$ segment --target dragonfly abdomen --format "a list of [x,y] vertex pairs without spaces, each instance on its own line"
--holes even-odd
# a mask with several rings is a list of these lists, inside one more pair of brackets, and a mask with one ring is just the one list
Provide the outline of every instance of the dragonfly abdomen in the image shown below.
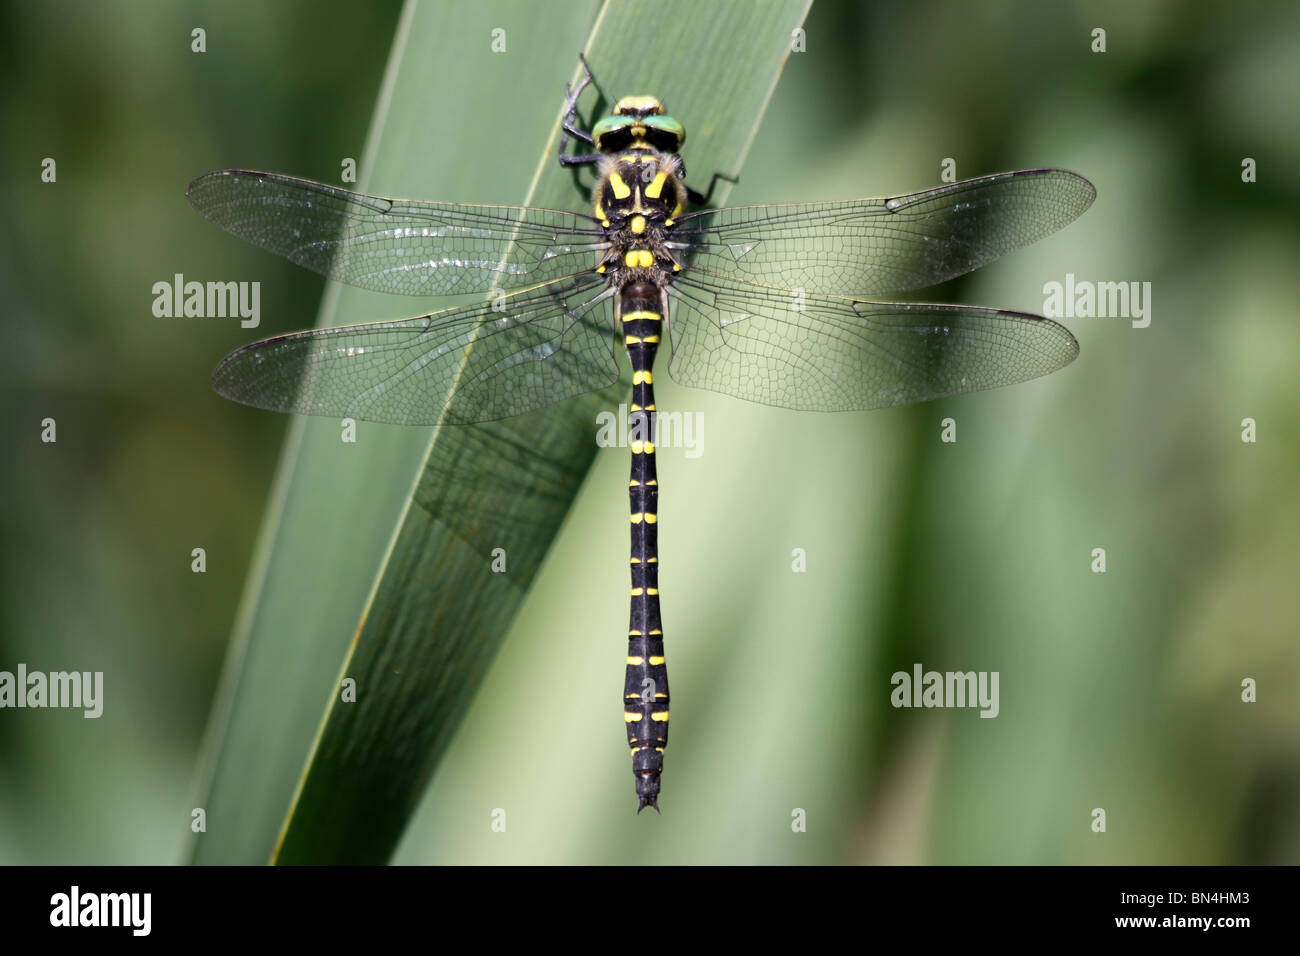
[[631,528],[631,595],[629,636],[624,698],[624,711],[640,809],[657,806],[664,751],[668,736],[669,695],[658,594],[657,504],[658,492],[654,440],[655,406],[652,369],[663,328],[662,294],[654,283],[634,282],[620,289],[618,312],[633,374],[629,437],[632,455],[629,488]]

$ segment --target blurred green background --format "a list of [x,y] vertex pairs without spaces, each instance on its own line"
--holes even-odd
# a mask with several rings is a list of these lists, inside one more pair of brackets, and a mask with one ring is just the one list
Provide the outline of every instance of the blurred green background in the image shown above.
[[[861,414],[810,415],[748,405],[663,382],[658,405],[703,413],[703,456],[660,453],[664,615],[675,701],[662,818],[635,818],[628,756],[616,713],[626,616],[626,449],[605,449],[397,853],[398,862],[1294,863],[1300,861],[1300,643],[1295,622],[1300,470],[1298,196],[1300,13],[1293,5],[1099,4],[821,3],[807,19],[807,53],[792,54],[729,203],[886,195],[934,185],[948,156],[962,178],[1024,166],[1061,165],[1090,177],[1100,198],[1075,226],[925,297],[1042,311],[1044,283],[1066,278],[1152,282],[1151,327],[1114,318],[1065,319],[1083,346],[1076,364],[1036,383],[917,407]],[[10,7],[1,15],[4,243],[0,263],[8,359],[3,365],[0,668],[104,670],[109,697],[101,720],[66,711],[0,710],[0,863],[167,863],[184,859],[200,747],[288,419],[223,402],[206,384],[215,360],[242,341],[313,324],[323,281],[207,225],[184,202],[184,184],[206,169],[244,165],[337,182],[339,157],[360,156],[401,6],[323,3]],[[154,319],[151,286],[179,272],[191,278],[261,280],[263,325],[253,333],[230,320]],[[998,670],[1002,712],[893,710],[888,677],[919,662],[931,670]],[[508,145],[508,111],[475,129],[448,130],[474,152]],[[509,111],[558,110],[562,74],[549,89],[522,85]],[[540,687],[547,687],[553,746],[539,750],[528,732]],[[192,27],[208,29],[209,54],[188,52]],[[488,828],[493,807],[511,808],[507,835]],[[1259,680],[1259,703],[1240,703],[1242,679]],[[941,418],[957,419],[957,444],[939,442]],[[207,574],[189,572],[194,546],[208,549]],[[58,444],[38,441],[45,417],[58,420]],[[791,808],[808,811],[808,833],[791,833]],[[44,157],[58,160],[58,184],[40,182]],[[1089,831],[1092,808],[1108,811],[1107,834]],[[1241,183],[1242,158],[1258,161],[1259,182]],[[791,574],[791,549],[809,553],[807,573]],[[1107,549],[1108,572],[1091,573],[1094,547]],[[1096,26],[1107,29],[1107,53],[1089,51]],[[1245,417],[1258,421],[1258,443],[1240,441]],[[592,5],[572,5],[580,28]]]

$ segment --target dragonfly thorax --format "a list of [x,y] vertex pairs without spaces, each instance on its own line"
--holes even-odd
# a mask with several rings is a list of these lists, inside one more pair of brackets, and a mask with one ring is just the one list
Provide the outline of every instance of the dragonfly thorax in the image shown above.
[[597,270],[612,286],[621,287],[634,282],[666,284],[680,268],[669,248],[668,239],[674,220],[684,209],[686,190],[681,178],[681,162],[679,157],[647,148],[627,150],[601,159],[599,166],[600,176],[594,191],[594,210],[606,232],[605,250]]
[[671,225],[670,220],[684,211],[687,192],[681,177],[682,162],[678,156],[646,147],[628,149],[602,158],[598,166],[599,177],[593,192],[594,211],[605,228],[629,227],[634,235],[638,235],[636,217],[661,226]]

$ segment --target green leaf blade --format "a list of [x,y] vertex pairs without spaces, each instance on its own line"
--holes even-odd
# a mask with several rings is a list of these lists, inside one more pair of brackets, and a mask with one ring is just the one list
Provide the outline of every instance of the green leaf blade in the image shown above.
[[[361,424],[358,445],[342,444],[336,421],[295,422],[241,626],[241,651],[233,657],[210,758],[209,829],[195,845],[196,863],[373,863],[387,860],[508,629],[595,455],[595,414],[617,404],[621,393],[612,389],[514,419],[471,428],[409,429]],[[561,80],[572,75],[592,20],[528,2],[408,8],[371,138],[368,192],[473,202],[510,202],[579,210],[586,205],[572,175],[555,165]],[[724,9],[674,0],[656,5],[614,4],[599,8],[586,47],[596,75],[610,96],[654,91],[692,131],[687,150],[693,172],[738,170],[806,2],[735,6]],[[454,301],[395,299],[333,288],[322,310],[322,325],[413,315]],[[505,30],[506,54],[488,53],[496,28]],[[340,702],[342,678],[355,680],[356,702]],[[500,547],[507,563],[504,573],[492,573],[493,551]]]

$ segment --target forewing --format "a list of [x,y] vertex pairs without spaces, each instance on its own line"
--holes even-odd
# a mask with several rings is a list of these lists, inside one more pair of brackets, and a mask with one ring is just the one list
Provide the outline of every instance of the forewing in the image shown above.
[[1066,328],[1041,316],[990,308],[922,303],[881,303],[826,296],[804,295],[746,284],[695,269],[678,280],[670,301],[671,375],[679,384],[712,390],[754,402],[799,410],[844,411],[903,405],[1026,381],[1063,367],[1078,355],[1078,343]]
[[438,312],[423,317],[297,332],[252,343],[225,356],[214,371],[212,385],[219,394],[238,402],[270,410],[413,425],[462,424],[497,420],[527,412],[610,385],[618,376],[608,295],[600,281],[580,276],[491,301]]
[[325,184],[272,173],[221,169],[194,179],[186,196],[197,211],[230,233],[332,279],[374,291],[411,295],[457,294],[522,288],[570,275],[589,263],[603,235],[594,219],[572,213],[529,207],[477,205],[391,199],[369,196]]
[[1001,173],[901,196],[837,202],[732,207],[681,216],[670,233],[700,268],[786,289],[800,288],[823,294],[870,297],[928,287],[963,274],[1048,235],[1076,219],[1096,198],[1093,184],[1077,174],[1061,169],[1036,169]]

